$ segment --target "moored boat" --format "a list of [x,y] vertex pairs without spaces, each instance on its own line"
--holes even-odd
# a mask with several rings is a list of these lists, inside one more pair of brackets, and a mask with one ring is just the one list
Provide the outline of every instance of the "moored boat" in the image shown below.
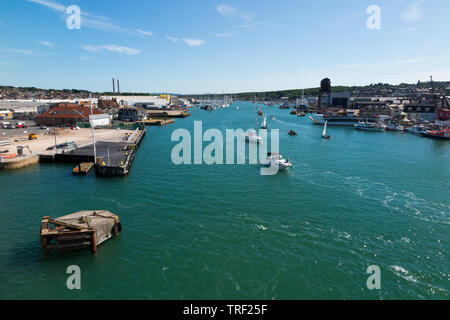
[[396,124],[389,124],[391,125],[387,125],[385,128],[386,131],[391,131],[400,132],[405,130],[404,126]]
[[431,130],[426,130],[421,133],[424,136],[429,138],[445,140],[450,140],[450,128],[443,128],[445,129]]
[[362,122],[358,122],[358,123],[354,125],[355,129],[363,131],[383,131],[385,130],[385,126],[379,123]]
[[425,127],[422,125],[414,125],[414,126],[407,128],[406,129],[407,132],[418,135],[422,134],[425,131]]
[[317,115],[316,115],[314,119],[311,115],[310,118],[314,125],[324,125],[326,120],[327,122],[328,120],[328,125],[331,126],[353,126],[358,123],[361,119],[355,115],[354,111],[346,111],[346,112],[335,114],[323,114],[323,116]]

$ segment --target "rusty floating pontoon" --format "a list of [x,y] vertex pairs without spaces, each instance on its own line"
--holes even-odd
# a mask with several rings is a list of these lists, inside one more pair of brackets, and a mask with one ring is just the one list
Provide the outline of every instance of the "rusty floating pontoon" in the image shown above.
[[121,230],[121,225],[118,216],[106,210],[98,210],[94,211],[82,211],[74,213],[54,219],[47,216],[43,217],[41,224],[40,242],[45,251],[53,250],[72,250],[86,248],[91,248],[93,252],[97,252],[97,246],[103,242],[109,239],[114,235],[118,235]]
[[87,175],[92,168],[94,167],[94,163],[92,162],[82,162],[73,169],[72,172],[73,175]]

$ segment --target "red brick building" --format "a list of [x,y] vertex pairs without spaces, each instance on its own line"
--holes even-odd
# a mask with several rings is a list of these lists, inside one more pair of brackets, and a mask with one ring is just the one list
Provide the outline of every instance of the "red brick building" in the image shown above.
[[437,112],[437,116],[439,120],[444,121],[450,120],[450,103],[447,97],[444,97],[442,100],[441,107]]
[[[88,122],[89,120],[91,110],[90,107],[84,107],[77,104],[60,104],[54,107],[41,114],[36,116],[35,119],[37,125],[58,126],[71,126],[81,122]],[[105,115],[105,113],[93,107],[92,113],[95,115]]]
[[443,108],[438,110],[438,119],[444,121],[450,120],[450,109],[447,109]]

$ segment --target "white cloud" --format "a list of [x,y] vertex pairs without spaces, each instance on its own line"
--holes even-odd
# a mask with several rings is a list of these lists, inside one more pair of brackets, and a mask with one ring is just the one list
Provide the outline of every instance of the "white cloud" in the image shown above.
[[195,47],[203,45],[205,42],[204,40],[188,38],[184,38],[183,41],[185,43],[189,46],[191,47]]
[[[123,28],[113,21],[107,17],[90,14],[86,12],[82,11],[81,14],[81,28],[85,27],[105,31],[111,32],[134,33],[131,31]],[[65,6],[59,3],[53,1],[43,0],[26,0],[46,7],[60,13],[61,19],[65,21],[67,17],[66,8]]]
[[262,23],[254,22],[256,23],[250,23],[241,25],[238,27],[243,28],[254,29],[257,27],[255,26],[262,25]]
[[141,50],[113,44],[109,44],[111,45],[99,45],[95,46],[91,45],[82,45],[81,48],[87,51],[94,52],[108,51],[111,52],[124,54],[129,55],[137,55],[141,53]]
[[395,61],[395,64],[416,64],[424,62],[425,61],[421,58],[414,58],[410,59],[404,59]]
[[50,48],[54,48],[55,46],[55,44],[51,42],[45,41],[39,41],[38,43],[45,46]]
[[165,36],[165,38],[173,42],[177,42],[180,40],[178,38],[170,36]]
[[239,11],[233,7],[225,4],[221,4],[216,7],[217,12],[223,16],[227,18],[238,18],[243,19],[247,21],[251,21],[252,20],[252,16],[246,13]]
[[233,17],[236,13],[236,9],[228,5],[224,4],[220,4],[220,5],[216,7],[216,9],[219,13],[220,14],[224,16],[229,18]]
[[217,33],[213,35],[216,37],[223,37],[221,38],[227,37],[231,37],[232,35],[232,33]]
[[402,15],[402,20],[405,22],[416,22],[421,20],[423,15],[423,11],[422,4],[425,0],[419,0],[409,5],[409,8]]
[[63,5],[55,2],[44,0],[27,0],[30,2],[36,3],[42,5],[59,12],[62,13],[66,13],[66,7]]
[[11,53],[21,54],[28,55],[32,55],[34,54],[32,50],[21,49],[11,48],[7,48],[5,49],[1,49],[0,52]]
[[154,33],[150,31],[140,30],[141,29],[136,29],[137,32],[143,35],[148,36],[153,36]]

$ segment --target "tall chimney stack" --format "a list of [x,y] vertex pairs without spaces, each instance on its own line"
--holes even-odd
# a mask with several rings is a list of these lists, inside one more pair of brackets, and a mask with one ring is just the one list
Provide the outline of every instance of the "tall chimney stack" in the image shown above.
[[113,93],[115,96],[115,80],[116,79],[112,78],[113,89]]
[[119,79],[117,79],[117,89],[119,95],[120,93],[120,86]]

